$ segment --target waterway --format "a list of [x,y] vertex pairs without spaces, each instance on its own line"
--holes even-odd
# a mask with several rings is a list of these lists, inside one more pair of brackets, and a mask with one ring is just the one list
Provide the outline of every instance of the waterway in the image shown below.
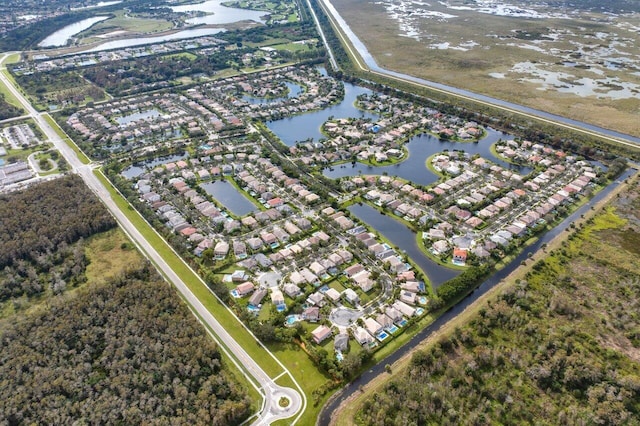
[[540,117],[569,125],[638,144],[640,144],[640,137],[636,137],[575,120],[570,119],[543,111],[509,102],[439,83],[382,68],[377,63],[364,44],[351,29],[334,7],[329,0],[321,0],[340,27],[364,61],[367,67],[373,72],[391,76],[407,81],[410,81],[437,89],[442,90],[513,110]]
[[216,181],[204,183],[200,185],[208,194],[214,198],[233,214],[237,216],[243,216],[248,214],[257,210],[257,207],[252,203],[240,192],[231,184],[225,180],[218,180]]
[[288,146],[293,146],[297,142],[306,140],[310,138],[316,141],[325,137],[321,132],[321,125],[327,121],[329,117],[340,118],[358,117],[367,118],[376,121],[380,116],[357,109],[354,103],[359,95],[374,93],[369,89],[348,83],[344,83],[345,94],[343,101],[324,109],[303,114],[274,121],[268,122],[266,126],[284,142]]
[[122,39],[103,43],[90,49],[84,50],[82,53],[94,52],[117,49],[149,44],[159,43],[168,41],[185,39],[213,35],[225,31],[223,28],[195,28],[193,29],[189,29],[159,36]]
[[415,233],[400,222],[389,216],[384,215],[374,208],[366,204],[354,204],[348,208],[352,214],[378,232],[396,246],[405,254],[426,274],[430,281],[434,290],[438,288],[444,282],[458,275],[462,271],[447,268],[433,261],[423,253],[418,246]]
[[429,134],[423,134],[412,137],[405,146],[408,152],[408,158],[397,164],[385,166],[372,166],[357,162],[331,166],[324,169],[323,174],[333,179],[347,176],[366,175],[379,175],[386,174],[390,176],[396,176],[421,185],[430,185],[438,181],[439,177],[426,167],[426,159],[435,154],[445,151],[462,151],[472,156],[476,154],[496,164],[525,176],[531,172],[531,168],[511,164],[497,157],[491,152],[490,147],[500,139],[507,140],[513,139],[513,137],[489,128],[486,136],[477,143],[463,142],[443,141]]
[[37,45],[40,47],[58,47],[65,46],[72,37],[88,29],[92,26],[99,22],[109,19],[109,16],[95,16],[97,17],[88,18],[66,26],[48,36]]
[[459,303],[439,317],[432,323],[417,334],[407,343],[387,357],[381,360],[374,366],[346,386],[333,397],[328,404],[324,406],[320,414],[317,424],[321,426],[329,426],[331,415],[345,399],[357,392],[360,387],[367,384],[385,371],[385,365],[393,363],[403,357],[448,322],[456,317],[480,297],[485,294],[510,274],[520,265],[522,261],[527,259],[529,252],[535,252],[540,249],[543,244],[547,244],[557,235],[567,230],[571,224],[595,204],[607,196],[620,182],[634,174],[635,170],[628,170],[616,181],[601,191],[591,200],[565,219],[561,224],[545,234],[535,243],[527,248],[509,264],[486,280],[473,292]]
[[209,0],[201,3],[176,6],[171,7],[172,11],[181,13],[198,12],[206,13],[207,15],[187,19],[186,22],[192,25],[197,25],[201,24],[208,25],[217,25],[249,20],[262,23],[267,22],[262,17],[268,14],[268,12],[228,7],[222,5],[223,0]]
[[286,81],[283,83],[287,86],[288,91],[285,97],[271,98],[267,98],[259,97],[248,95],[243,96],[243,100],[244,100],[252,104],[266,105],[268,104],[281,102],[285,100],[294,98],[299,96],[305,89],[301,86],[292,82]]
[[97,3],[93,5],[83,6],[84,7],[71,8],[70,10],[74,11],[77,10],[83,10],[88,9],[105,7],[114,5],[122,3],[122,0],[118,0],[114,1],[102,1]]
[[136,178],[140,176],[149,170],[159,165],[177,161],[182,160],[188,157],[187,153],[179,154],[155,158],[155,159],[142,162],[137,162],[128,167],[121,172],[122,176],[128,179]]

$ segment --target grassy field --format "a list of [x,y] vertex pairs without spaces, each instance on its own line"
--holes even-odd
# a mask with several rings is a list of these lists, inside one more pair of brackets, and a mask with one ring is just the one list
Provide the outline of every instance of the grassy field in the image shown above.
[[[478,325],[488,309],[504,301],[503,294],[513,293],[516,283],[526,279],[531,298],[541,297],[550,306],[552,319],[543,326],[531,324],[551,335],[566,333],[571,329],[579,330],[580,340],[589,335],[589,349],[581,356],[590,357],[590,363],[601,365],[596,359],[604,355],[607,359],[614,359],[617,367],[624,369],[629,368],[628,360],[640,360],[637,317],[635,313],[630,317],[624,313],[636,312],[632,305],[638,302],[636,293],[632,298],[629,292],[633,286],[639,286],[637,278],[640,272],[636,260],[640,246],[640,218],[637,213],[640,206],[640,187],[636,178],[628,187],[624,184],[577,223],[578,233],[566,240],[566,235],[554,239],[545,250],[534,254],[533,261],[519,268],[497,287],[479,300],[423,343],[422,350],[430,350],[444,340],[469,333],[476,335]],[[353,419],[363,418],[363,404],[368,404],[380,394],[388,390],[390,380],[401,380],[410,371],[417,375],[410,354],[392,366],[392,374],[383,374],[361,392],[352,396],[335,415],[334,425],[362,424]],[[484,348],[489,351],[500,346],[501,353],[509,353],[509,342],[518,342],[518,337],[510,336],[509,326],[496,326],[490,330],[491,343],[485,343]],[[454,355],[443,355],[442,360],[451,372],[447,377],[454,380],[460,360],[468,363],[470,355],[465,354],[465,345],[461,345]],[[579,404],[572,400],[572,396],[560,393],[551,397],[572,404]],[[485,385],[488,393],[491,380],[484,377],[484,381],[477,381],[470,390]],[[520,390],[521,380],[511,378],[513,392]],[[528,349],[520,343],[517,349],[525,353],[535,353],[535,348]],[[534,398],[547,400],[548,396],[544,393],[528,400],[531,405],[535,405]],[[526,322],[516,328],[519,335],[526,326]],[[446,401],[452,400],[453,396],[443,395]],[[443,379],[433,377],[434,384]],[[500,371],[500,376],[513,373]],[[406,402],[405,396],[395,396]],[[598,210],[608,204],[604,211]],[[599,344],[591,346],[594,341]]]
[[3,82],[0,81],[0,94],[4,95],[4,100],[11,105],[18,108],[22,109],[22,107],[20,103]]
[[124,31],[137,34],[148,34],[171,30],[174,26],[171,22],[160,19],[155,19],[139,18],[130,16],[124,11],[117,11],[114,17],[98,23],[79,35],[80,39],[80,44],[86,44],[98,42],[103,42],[107,39],[97,36],[117,31]]
[[[579,42],[593,47],[594,34],[609,34],[597,42],[603,48],[614,45],[616,37],[628,40],[620,49],[634,56],[640,43],[637,33],[629,32],[622,24],[612,27],[602,15],[572,21],[559,19],[524,19],[484,14],[462,10],[450,11],[444,5],[433,4],[427,9],[455,15],[452,19],[406,19],[421,36],[411,37],[403,35],[398,20],[390,18],[383,2],[336,0],[333,4],[382,67],[495,97],[638,136],[640,132],[637,116],[640,100],[637,91],[640,78],[631,71],[637,65],[601,67],[604,60],[598,51],[591,50],[583,56],[569,57]],[[602,79],[601,74],[612,80],[600,82],[595,94],[588,91],[592,80]],[[631,93],[624,99],[615,99],[626,84],[631,84]],[[530,63],[542,71],[527,72],[519,64]],[[545,73],[550,76],[548,86],[538,82]],[[618,92],[609,97],[608,92],[612,89]],[[575,93],[584,93],[589,96],[580,96]]]
[[131,242],[119,228],[115,229],[91,238],[88,242],[86,250],[86,255],[89,260],[89,264],[86,271],[86,275],[89,282],[95,283],[105,281],[117,275],[126,269],[138,263],[142,257]]

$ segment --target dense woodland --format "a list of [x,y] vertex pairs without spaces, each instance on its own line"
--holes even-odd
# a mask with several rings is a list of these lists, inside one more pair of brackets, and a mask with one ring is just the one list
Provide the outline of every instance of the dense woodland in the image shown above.
[[640,266],[637,261],[640,250],[640,189],[636,183],[634,190],[618,198],[615,210],[608,210],[575,234],[558,250],[534,265],[533,271],[483,308],[470,322],[427,350],[415,354],[408,368],[365,403],[357,415],[357,424],[366,425],[429,424],[640,424],[640,277]]
[[[224,367],[217,347],[170,286],[160,278],[148,264],[135,262],[127,269],[113,258],[107,261],[98,258],[92,261],[109,264],[111,279],[96,278],[99,282],[87,281],[86,272],[90,262],[84,247],[104,234],[97,232],[115,225],[106,210],[77,177],[66,177],[2,197],[0,203],[3,264],[0,279],[3,296],[25,304],[25,309],[0,309],[0,424],[200,424],[231,425],[241,423],[250,414],[250,403],[246,391]],[[15,295],[39,295],[27,302]],[[78,283],[85,283],[74,291],[63,291]]]
[[4,94],[0,93],[0,120],[4,120],[10,118],[21,116],[25,112],[20,108],[16,107],[6,101]]
[[58,298],[51,301],[48,308],[8,327],[0,335],[2,350],[0,354],[0,424],[73,424],[77,422],[89,424],[202,424],[225,425],[238,424],[248,416],[250,405],[246,393],[222,367],[218,349],[172,289],[147,267],[143,266],[105,284],[83,288],[75,298]]
[[0,196],[0,267],[14,264],[19,260],[36,260],[41,254],[52,254],[61,243],[70,244],[84,237],[113,228],[116,224],[114,219],[78,176],[71,175],[56,180],[33,186],[26,190]]

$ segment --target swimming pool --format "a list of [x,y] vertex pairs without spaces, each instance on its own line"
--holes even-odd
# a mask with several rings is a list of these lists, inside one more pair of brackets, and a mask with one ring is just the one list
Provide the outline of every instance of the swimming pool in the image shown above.
[[407,320],[406,319],[402,319],[401,321],[397,323],[400,327],[404,327],[407,323]]
[[416,312],[415,312],[417,316],[419,316],[423,314],[424,313],[424,309],[422,308],[416,308]]
[[339,351],[336,351],[336,360],[339,362],[341,362],[344,358],[343,354]]
[[278,312],[282,312],[286,310],[286,305],[284,304],[280,304],[276,306],[276,308]]
[[426,296],[419,296],[418,298],[418,302],[423,305],[426,305],[428,300]]
[[390,335],[385,332],[380,332],[376,337],[378,340],[383,341],[387,338],[390,337],[388,336]]
[[232,297],[237,298],[241,297],[240,296],[237,291],[238,290],[234,289],[230,292],[232,296]]
[[392,325],[389,327],[387,327],[387,331],[390,333],[396,333],[394,332],[398,331],[398,327],[394,326],[396,325]]
[[285,318],[285,326],[293,326],[295,323],[300,321],[301,320],[301,316],[299,315],[290,315]]

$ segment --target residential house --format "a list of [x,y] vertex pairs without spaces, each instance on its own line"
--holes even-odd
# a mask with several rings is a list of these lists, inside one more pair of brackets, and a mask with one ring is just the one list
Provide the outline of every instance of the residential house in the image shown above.
[[466,250],[456,247],[453,251],[453,257],[452,262],[455,264],[459,265],[463,265],[466,263],[467,255],[467,250]]
[[386,315],[395,323],[402,321],[403,317],[402,313],[398,310],[395,308],[391,306],[387,306],[385,309],[385,315]]
[[393,321],[390,317],[383,313],[382,313],[376,316],[376,322],[380,324],[383,328],[388,329],[394,326]]
[[364,324],[366,329],[370,334],[375,336],[376,335],[382,331],[383,329],[382,325],[380,324],[374,319],[370,317],[368,317],[364,319]]
[[263,299],[267,294],[267,290],[264,288],[259,288],[258,290],[253,293],[249,299],[248,304],[254,306],[254,307],[258,307],[261,303]]
[[301,290],[300,289],[296,284],[288,283],[283,286],[284,293],[288,295],[289,297],[294,298],[301,294]]
[[311,322],[317,322],[320,318],[320,308],[316,306],[312,306],[307,308],[303,311],[301,315],[302,319]]
[[349,346],[349,337],[348,333],[340,333],[335,336],[334,341],[334,347],[335,351],[344,352],[348,350]]
[[282,292],[278,289],[273,289],[271,293],[271,300],[274,305],[279,306],[284,305],[285,303],[284,297]]
[[392,307],[403,314],[404,316],[411,317],[415,314],[415,308],[412,307],[401,301],[397,300],[392,304]]
[[216,244],[216,245],[214,249],[214,254],[217,260],[219,260],[223,259],[227,256],[229,249],[229,245],[226,241],[221,241]]
[[338,302],[341,296],[340,292],[333,288],[329,288],[325,293],[325,296],[335,303]]
[[323,294],[319,292],[314,292],[307,298],[306,302],[311,305],[322,307],[325,303]]
[[356,341],[362,346],[372,343],[374,340],[372,336],[363,328],[358,326],[354,331],[353,334]]
[[244,296],[254,291],[255,287],[253,283],[248,281],[238,285],[236,288],[236,293],[237,291],[238,296]]
[[326,326],[322,325],[313,330],[311,334],[313,339],[316,344],[320,344],[321,343],[328,338],[331,337],[332,333],[331,329]]
[[342,296],[350,303],[355,306],[358,305],[360,301],[359,297],[355,291],[349,288],[342,292]]

